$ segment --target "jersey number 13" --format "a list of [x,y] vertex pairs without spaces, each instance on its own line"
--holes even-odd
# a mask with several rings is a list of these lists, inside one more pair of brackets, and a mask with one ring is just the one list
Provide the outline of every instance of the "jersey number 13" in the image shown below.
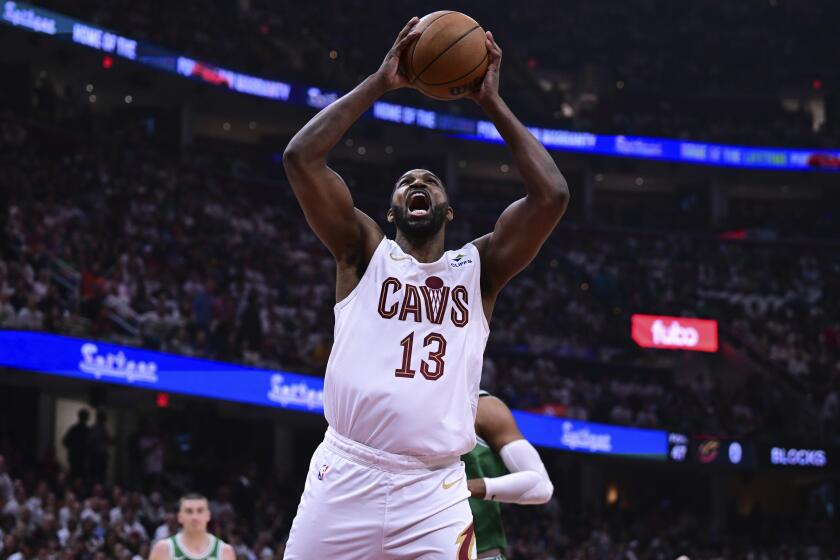
[[[423,340],[423,348],[433,346],[429,349],[428,360],[421,360],[420,365],[420,372],[427,380],[437,380],[443,375],[445,366],[444,359],[446,348],[446,341],[442,334],[433,332],[428,334]],[[403,348],[402,365],[395,370],[395,376],[400,377],[413,378],[417,372],[411,368],[411,363],[414,340],[414,331],[401,341],[400,344]]]

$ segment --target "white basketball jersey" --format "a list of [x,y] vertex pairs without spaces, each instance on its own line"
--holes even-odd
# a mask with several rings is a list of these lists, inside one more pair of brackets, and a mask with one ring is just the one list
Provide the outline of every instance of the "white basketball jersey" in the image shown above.
[[483,310],[480,288],[480,259],[477,248],[471,243],[456,251],[448,251],[435,263],[422,263],[405,253],[394,241],[384,238],[377,247],[363,276],[354,290],[335,306],[334,345],[327,365],[324,398],[326,420],[339,434],[362,444],[392,453],[415,456],[454,457],[469,452],[475,445],[474,425],[483,357],[489,329]]

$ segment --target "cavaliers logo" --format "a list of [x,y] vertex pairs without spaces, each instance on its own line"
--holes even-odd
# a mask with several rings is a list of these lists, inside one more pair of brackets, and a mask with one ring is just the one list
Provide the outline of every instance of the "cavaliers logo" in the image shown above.
[[441,290],[444,286],[443,280],[436,276],[429,276],[425,281],[425,285],[429,288],[433,290]]
[[456,540],[456,545],[458,545],[458,549],[456,555],[456,560],[469,560],[473,557],[472,554],[475,544],[475,538],[474,525],[471,523],[466,529],[459,534]]
[[716,440],[711,440],[701,443],[698,447],[698,458],[701,463],[705,464],[712,463],[718,456],[720,448],[720,442]]

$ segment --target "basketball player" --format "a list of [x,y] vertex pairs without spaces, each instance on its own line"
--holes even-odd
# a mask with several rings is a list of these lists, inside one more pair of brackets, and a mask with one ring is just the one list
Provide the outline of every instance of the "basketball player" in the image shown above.
[[326,371],[324,398],[328,431],[313,456],[301,501],[287,542],[286,559],[474,559],[474,540],[464,467],[458,457],[475,447],[474,423],[482,359],[494,303],[502,287],[532,260],[563,214],[569,197],[566,181],[545,149],[514,116],[498,93],[501,52],[489,31],[486,38],[490,64],[482,84],[470,97],[482,107],[509,146],[525,183],[525,196],[503,211],[492,232],[454,251],[444,251],[444,232],[454,215],[444,183],[432,172],[418,168],[403,173],[391,190],[387,221],[397,226],[395,240],[387,239],[375,221],[354,207],[348,186],[326,163],[327,156],[349,128],[383,93],[411,85],[398,70],[400,53],[419,33],[411,31],[418,21],[413,17],[400,33],[377,72],[314,117],[292,138],[283,156],[289,181],[311,228],[333,254],[337,264],[334,342]]
[[210,512],[208,502],[204,496],[194,493],[188,493],[179,500],[178,521],[183,529],[175,535],[157,542],[152,549],[149,560],[235,560],[235,554],[232,547],[206,531],[210,518]]
[[501,400],[484,391],[480,391],[475,426],[477,442],[473,450],[462,457],[465,464],[471,498],[469,502],[474,520],[478,559],[505,560],[504,551],[507,545],[501,515],[500,502],[528,505],[545,504],[553,495],[553,486],[537,451],[522,435],[510,410]]

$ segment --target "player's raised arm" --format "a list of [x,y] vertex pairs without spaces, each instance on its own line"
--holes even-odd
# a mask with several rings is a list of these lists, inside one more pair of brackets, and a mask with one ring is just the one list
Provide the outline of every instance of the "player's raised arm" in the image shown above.
[[409,86],[407,79],[398,72],[400,53],[417,35],[411,31],[418,19],[413,17],[402,30],[377,71],[366,79],[353,90],[322,110],[295,135],[285,149],[283,159],[288,178],[310,226],[339,261],[357,262],[361,258],[368,261],[382,235],[374,221],[355,208],[348,188],[340,176],[327,166],[326,157],[350,127],[380,97],[388,91]]
[[526,196],[512,203],[500,216],[492,233],[475,241],[482,257],[482,296],[485,301],[485,309],[491,309],[496,296],[508,281],[531,262],[564,213],[569,199],[568,185],[552,158],[541,144],[514,115],[499,95],[499,72],[502,54],[491,33],[487,31],[487,46],[490,62],[481,88],[469,96],[479,104],[494,124],[513,154],[515,163],[525,182]]

